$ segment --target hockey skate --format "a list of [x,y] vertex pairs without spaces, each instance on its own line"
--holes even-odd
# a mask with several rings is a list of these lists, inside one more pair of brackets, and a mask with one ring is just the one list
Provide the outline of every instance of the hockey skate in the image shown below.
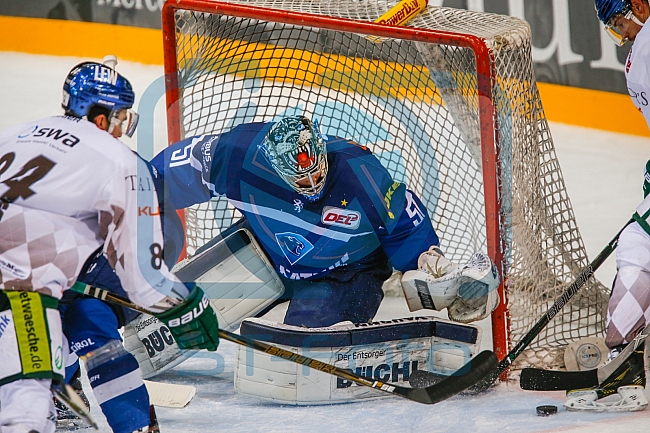
[[605,412],[639,411],[647,408],[648,402],[644,392],[645,382],[645,376],[643,354],[643,345],[631,354],[627,360],[608,378],[596,388],[573,390],[567,392],[567,400],[563,406],[569,411]]
[[[73,411],[55,397],[53,397],[57,416],[57,431],[72,430],[86,428],[87,424]],[[88,408],[90,406],[89,401],[83,391],[80,378],[81,374],[80,368],[73,376],[72,380],[70,381],[70,385]]]
[[648,402],[644,394],[644,387],[640,386],[622,386],[617,389],[617,393],[620,398],[615,400],[603,399],[598,398],[599,394],[597,390],[585,390],[572,392],[568,395],[569,399],[564,403],[564,407],[569,411],[596,412],[624,412],[639,411],[647,408]]

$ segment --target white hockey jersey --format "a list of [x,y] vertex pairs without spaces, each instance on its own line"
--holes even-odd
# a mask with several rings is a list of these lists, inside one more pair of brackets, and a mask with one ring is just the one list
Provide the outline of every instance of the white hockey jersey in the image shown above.
[[86,259],[103,244],[104,253],[115,270],[130,298],[144,308],[155,304],[171,293],[173,286],[181,283],[169,272],[162,259],[163,241],[156,194],[147,164],[125,145],[87,120],[56,116],[16,126],[0,132],[0,290],[31,290],[59,298],[74,282]]
[[625,68],[628,91],[636,108],[642,113],[650,129],[650,28],[650,19],[647,24],[641,28],[628,55]]

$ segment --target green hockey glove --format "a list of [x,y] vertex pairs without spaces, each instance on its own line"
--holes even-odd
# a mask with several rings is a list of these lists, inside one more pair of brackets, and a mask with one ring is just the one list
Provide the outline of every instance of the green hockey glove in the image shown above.
[[159,320],[166,324],[177,343],[180,349],[206,349],[210,351],[216,351],[219,343],[219,329],[217,317],[211,305],[207,296],[200,287],[195,286],[183,303],[164,312],[156,315]]

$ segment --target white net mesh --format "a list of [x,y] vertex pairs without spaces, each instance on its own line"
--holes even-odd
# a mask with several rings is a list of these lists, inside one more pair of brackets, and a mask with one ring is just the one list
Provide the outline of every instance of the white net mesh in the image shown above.
[[[386,38],[378,44],[352,32],[319,29],[317,23],[300,26],[181,9],[175,12],[176,49],[180,97],[180,137],[226,132],[242,122],[269,121],[290,114],[304,114],[321,122],[324,133],[346,137],[368,146],[394,176],[416,192],[426,205],[447,256],[455,262],[466,262],[474,251],[486,249],[486,219],[481,156],[479,105],[475,54],[468,48]],[[493,58],[492,96],[497,115],[495,132],[499,156],[498,181],[501,213],[497,218],[505,250],[503,266],[508,294],[512,342],[516,343],[541,316],[587,263],[586,253],[577,228],[535,82],[532,66],[530,29],[525,21],[512,17],[447,8],[430,7],[407,24],[413,27],[475,35],[484,38]],[[563,345],[578,338],[602,334],[607,294],[601,283],[591,280],[548,326],[521,359],[545,362],[550,357],[534,355],[539,351],[560,351]],[[372,22],[394,4],[386,1],[325,0],[270,1],[253,0],[240,3]],[[187,211],[188,254],[234,222],[240,215],[221,198]]]

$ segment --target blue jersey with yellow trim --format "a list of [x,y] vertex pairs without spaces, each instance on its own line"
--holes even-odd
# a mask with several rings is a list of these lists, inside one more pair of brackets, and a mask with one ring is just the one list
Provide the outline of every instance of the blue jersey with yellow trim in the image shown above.
[[394,181],[389,173],[368,149],[349,140],[326,135],[329,168],[323,194],[318,200],[312,201],[298,193],[278,176],[258,147],[273,123],[249,123],[240,125],[223,134],[192,137],[168,147],[153,159],[152,163],[163,179],[169,204],[178,209],[207,201],[214,196],[223,196],[246,217],[256,237],[281,275],[291,279],[314,279],[324,276],[337,267],[358,263],[383,251],[395,268],[402,271],[416,268],[418,256],[432,245],[438,245],[439,241],[426,210],[418,198],[401,183]]

